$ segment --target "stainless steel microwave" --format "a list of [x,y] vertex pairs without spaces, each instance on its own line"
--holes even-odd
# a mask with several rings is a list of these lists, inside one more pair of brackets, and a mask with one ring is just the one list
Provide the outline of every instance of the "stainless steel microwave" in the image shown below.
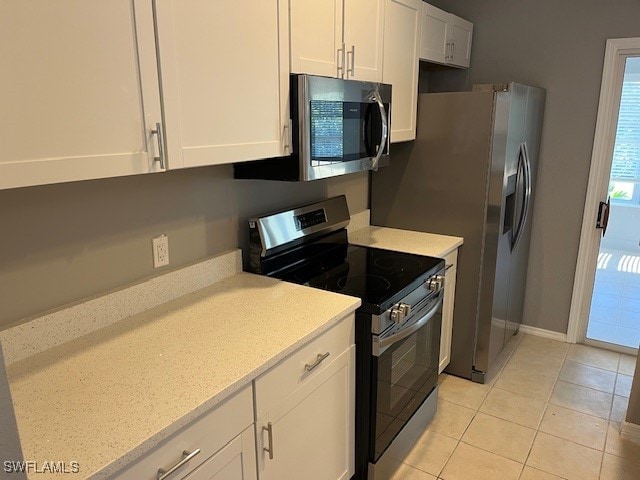
[[373,170],[389,164],[391,85],[299,74],[290,76],[292,154],[288,156],[234,164],[234,178],[298,181],[308,181],[362,171]]

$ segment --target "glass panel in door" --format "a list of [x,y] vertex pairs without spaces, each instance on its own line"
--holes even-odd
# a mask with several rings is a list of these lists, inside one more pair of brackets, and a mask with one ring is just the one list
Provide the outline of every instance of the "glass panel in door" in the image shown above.
[[640,342],[640,57],[627,57],[625,66],[609,186],[609,196],[611,203],[609,222],[599,250],[594,288],[586,336],[588,340],[594,340],[637,349]]

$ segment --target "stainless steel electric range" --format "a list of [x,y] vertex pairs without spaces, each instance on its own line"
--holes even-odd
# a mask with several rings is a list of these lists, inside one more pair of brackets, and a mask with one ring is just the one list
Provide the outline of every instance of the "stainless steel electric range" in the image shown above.
[[346,227],[350,218],[345,196],[340,196],[316,203],[264,216],[250,220],[250,271],[288,281],[357,297],[362,300],[362,305],[356,312],[356,412],[355,479],[387,479],[413,445],[435,413],[437,406],[437,382],[445,263],[442,259],[348,244]]

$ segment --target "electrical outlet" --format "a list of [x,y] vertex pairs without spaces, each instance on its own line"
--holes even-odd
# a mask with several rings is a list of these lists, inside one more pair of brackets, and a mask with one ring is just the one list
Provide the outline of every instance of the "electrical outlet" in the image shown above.
[[154,264],[154,268],[158,268],[169,264],[169,248],[168,239],[167,235],[163,234],[152,239],[153,260]]

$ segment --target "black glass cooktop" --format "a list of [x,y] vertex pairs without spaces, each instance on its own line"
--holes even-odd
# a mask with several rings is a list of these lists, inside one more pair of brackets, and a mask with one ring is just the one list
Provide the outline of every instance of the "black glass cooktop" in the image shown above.
[[368,247],[344,244],[327,253],[293,268],[280,272],[275,276],[283,280],[357,297],[362,298],[362,307],[358,310],[366,313],[379,314],[386,310],[425,281],[429,277],[445,267],[443,259],[416,255]]

